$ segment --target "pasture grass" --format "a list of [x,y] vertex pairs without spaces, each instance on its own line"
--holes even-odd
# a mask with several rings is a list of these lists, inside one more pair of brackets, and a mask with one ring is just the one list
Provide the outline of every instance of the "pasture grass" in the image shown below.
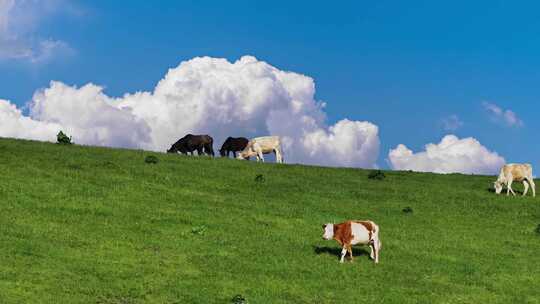
[[[239,299],[252,303],[540,303],[540,234],[536,231],[540,221],[540,198],[498,196],[489,190],[495,177],[384,171],[385,180],[368,179],[369,170],[326,168],[295,165],[260,164],[252,162],[202,157],[187,157],[131,150],[59,145],[0,138],[0,303],[231,303]],[[367,247],[354,248],[355,262],[338,264],[339,246],[333,241],[322,241],[322,223],[371,218],[380,225],[382,245],[380,265],[375,265],[369,258]],[[150,154],[160,161],[151,165],[144,162]]]

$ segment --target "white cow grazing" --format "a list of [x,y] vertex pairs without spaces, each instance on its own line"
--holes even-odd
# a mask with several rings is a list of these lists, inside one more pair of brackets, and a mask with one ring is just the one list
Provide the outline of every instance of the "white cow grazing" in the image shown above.
[[498,179],[494,183],[494,187],[497,194],[500,194],[503,188],[503,185],[506,185],[507,189],[507,196],[511,192],[514,196],[515,194],[511,187],[513,181],[523,182],[524,187],[524,191],[523,196],[527,195],[528,189],[530,184],[533,193],[533,197],[535,197],[535,184],[533,179],[532,170],[532,166],[529,164],[505,164],[501,169]]
[[244,150],[238,154],[237,159],[247,159],[252,156],[256,156],[257,160],[258,161],[262,160],[264,163],[264,158],[263,154],[268,154],[274,152],[276,156],[276,162],[283,163],[283,157],[280,144],[280,140],[279,136],[266,136],[264,137],[259,137],[251,139],[248,143]]

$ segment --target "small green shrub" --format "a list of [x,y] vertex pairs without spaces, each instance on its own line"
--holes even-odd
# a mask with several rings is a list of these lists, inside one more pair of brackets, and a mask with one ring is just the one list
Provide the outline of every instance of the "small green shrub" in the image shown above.
[[540,236],[540,223],[536,228],[536,230],[535,230],[537,234],[539,234]]
[[152,155],[147,155],[145,159],[145,163],[150,164],[156,164],[160,161],[159,160],[156,156]]
[[370,172],[368,176],[369,179],[380,180],[386,179],[384,178],[386,177],[385,174],[380,170],[374,170]]
[[257,182],[261,183],[265,181],[265,177],[261,174],[259,174],[255,177],[254,181],[255,179],[255,182]]
[[201,225],[199,226],[193,226],[191,230],[192,234],[201,235],[202,235],[206,232],[207,228],[205,225]]
[[246,304],[248,303],[245,297],[239,294],[237,295],[236,295],[231,299],[231,303],[236,304]]
[[405,213],[410,214],[408,213],[413,213],[413,209],[410,207],[406,207],[402,209],[402,212]]
[[63,131],[60,131],[57,135],[57,142],[58,144],[71,145],[72,143],[72,138],[67,136]]

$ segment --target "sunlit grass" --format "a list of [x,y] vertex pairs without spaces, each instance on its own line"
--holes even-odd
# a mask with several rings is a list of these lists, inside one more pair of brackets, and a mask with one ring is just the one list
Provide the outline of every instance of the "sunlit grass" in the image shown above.
[[[540,219],[540,198],[498,196],[488,190],[495,177],[427,174],[385,171],[383,180],[368,179],[368,170],[323,168],[292,165],[261,164],[235,160],[185,157],[140,151],[57,145],[46,143],[0,139],[0,303],[230,303],[238,294],[249,303],[540,303],[540,234],[536,232]],[[380,225],[383,245],[379,266],[370,261],[367,247],[354,248],[355,262],[341,265],[338,261],[339,247],[334,241],[323,241],[321,224],[347,219],[371,219]],[[159,161],[144,162],[150,154]]]

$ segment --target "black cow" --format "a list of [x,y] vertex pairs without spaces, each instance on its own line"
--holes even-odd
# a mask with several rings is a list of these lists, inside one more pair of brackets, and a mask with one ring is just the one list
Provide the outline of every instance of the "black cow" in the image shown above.
[[202,156],[203,152],[208,155],[214,156],[213,145],[213,138],[208,135],[196,135],[188,134],[182,138],[172,145],[170,149],[167,150],[167,153],[179,153],[186,154],[191,153],[192,156],[196,150],[198,154]]
[[229,153],[233,151],[233,155],[236,159],[236,152],[244,150],[249,141],[247,138],[241,137],[236,138],[230,137],[228,137],[223,144],[220,150],[219,150],[222,157],[229,157]]

